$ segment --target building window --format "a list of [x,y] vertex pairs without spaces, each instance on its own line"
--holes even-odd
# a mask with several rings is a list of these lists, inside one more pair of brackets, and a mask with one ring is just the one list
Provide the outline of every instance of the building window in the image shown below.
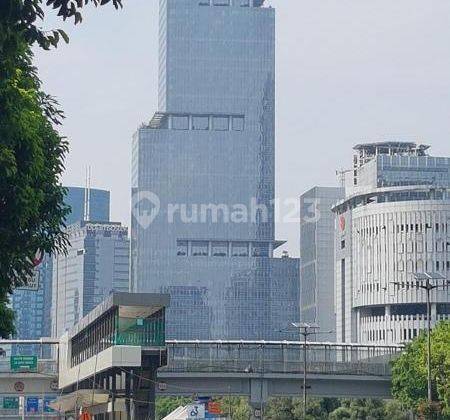
[[233,242],[232,245],[232,256],[235,257],[247,257],[249,256],[248,247],[248,243],[244,242]]
[[193,126],[193,130],[209,130],[209,117],[207,116],[193,116],[192,124]]
[[172,119],[172,129],[177,130],[188,130],[189,128],[189,117],[187,116],[173,116]]
[[342,240],[341,243],[341,249],[345,249],[346,245],[346,241],[344,240]]
[[210,0],[200,0],[199,3],[200,6],[210,6]]
[[216,6],[230,6],[230,0],[213,0],[213,4]]
[[240,116],[236,116],[232,117],[232,129],[235,131],[243,131],[244,129],[244,117]]
[[214,116],[213,119],[213,129],[217,131],[228,131],[229,129],[229,117],[227,116]]
[[258,243],[253,243],[252,248],[252,256],[255,257],[268,257],[269,255],[269,244],[265,243],[260,243],[256,242]]
[[177,241],[177,255],[180,256],[187,256],[188,254],[188,242],[186,241]]
[[202,241],[196,241],[192,242],[192,256],[208,256],[208,242]]
[[235,0],[240,7],[249,7],[250,5],[250,0]]
[[212,245],[212,256],[218,257],[224,257],[228,256],[228,243],[226,242],[213,242]]

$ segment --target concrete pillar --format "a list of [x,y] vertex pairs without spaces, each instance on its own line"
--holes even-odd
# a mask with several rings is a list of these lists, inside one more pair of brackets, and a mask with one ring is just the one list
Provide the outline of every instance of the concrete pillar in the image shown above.
[[157,377],[157,371],[159,364],[157,357],[151,357],[144,361],[142,365],[142,369],[138,371],[138,376],[133,384],[134,404],[133,402],[135,419],[146,419],[155,420],[155,412],[156,394],[155,390]]
[[268,380],[264,378],[264,376],[259,376],[257,374],[249,380],[250,392],[250,397],[249,402],[251,409],[251,419],[259,419],[263,418],[265,408],[268,402]]

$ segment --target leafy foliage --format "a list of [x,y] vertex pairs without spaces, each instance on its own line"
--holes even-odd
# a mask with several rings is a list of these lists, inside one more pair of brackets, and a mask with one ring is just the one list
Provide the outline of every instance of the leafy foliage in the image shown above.
[[188,404],[192,401],[190,398],[176,397],[157,397],[156,402],[156,418],[161,419],[165,417],[179,407],[184,406]]
[[2,0],[0,3],[0,16],[6,17],[9,21],[11,25],[7,28],[9,32],[5,35],[17,34],[21,34],[26,43],[31,45],[36,42],[43,48],[47,50],[57,46],[58,42],[62,39],[67,43],[69,39],[66,33],[61,30],[57,30],[45,31],[40,27],[39,22],[45,19],[44,5],[57,10],[57,15],[65,19],[73,19],[75,24],[82,22],[82,16],[80,10],[86,5],[91,4],[97,7],[112,3],[116,9],[122,6],[122,0]]
[[59,185],[59,176],[63,169],[63,159],[67,149],[67,144],[52,126],[60,123],[61,113],[56,110],[54,100],[42,92],[35,68],[31,64],[32,56],[29,45],[19,36],[4,35],[9,31],[2,31],[7,24],[0,20],[0,50],[9,53],[0,55],[0,258],[0,292],[4,295],[12,292],[14,287],[25,284],[33,269],[33,261],[38,251],[51,253],[58,249],[63,249],[67,241],[62,231],[62,222],[68,210],[63,203],[64,190]]
[[63,221],[69,210],[63,203],[64,190],[59,184],[59,178],[64,168],[63,161],[68,149],[67,143],[54,128],[61,123],[63,116],[54,99],[42,91],[36,68],[32,64],[31,46],[36,43],[45,50],[56,47],[61,39],[68,43],[68,37],[63,30],[44,31],[41,27],[45,17],[44,7],[53,7],[63,19],[73,18],[76,25],[82,20],[80,9],[90,3],[97,6],[112,2],[116,9],[122,6],[121,0],[0,0],[0,336],[7,337],[14,333],[14,314],[8,307],[8,296],[15,287],[26,284],[33,271],[33,261],[38,253],[64,251],[68,241],[63,231]]
[[[423,333],[410,343],[403,354],[394,362],[393,369],[393,396],[406,407],[413,410],[418,413],[423,413],[435,411],[435,407],[428,407],[426,403],[427,395],[427,335]],[[432,351],[432,357],[431,362],[432,368],[433,388],[433,398],[439,402],[441,414],[450,417],[450,322],[446,321],[439,324],[434,328],[431,335]]]
[[[303,403],[301,399],[283,398],[274,398],[269,401],[264,411],[264,419],[269,420],[339,420],[343,419],[358,420],[404,420],[408,418],[398,402],[393,401],[385,402],[381,400],[366,399],[342,400],[335,398],[312,398],[308,400],[306,419],[303,415]],[[247,420],[250,416],[250,409],[247,398],[238,397],[213,398],[221,404],[223,415],[235,420]],[[160,419],[180,406],[188,405],[192,400],[185,398],[162,397],[157,399],[157,418]]]
[[0,338],[7,339],[15,333],[14,320],[14,313],[12,309],[8,306],[9,302],[7,296],[0,296]]

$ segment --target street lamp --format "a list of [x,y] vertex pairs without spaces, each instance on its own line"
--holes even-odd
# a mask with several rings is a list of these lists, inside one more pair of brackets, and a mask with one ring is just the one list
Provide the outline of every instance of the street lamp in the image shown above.
[[[422,289],[426,291],[427,319],[427,385],[428,403],[432,405],[432,389],[431,366],[431,291],[440,287],[448,286],[450,283],[442,273],[431,272],[433,273],[423,272],[425,273],[414,273],[415,282],[391,282],[399,287],[412,287],[418,289]],[[441,280],[442,284],[438,281]]]
[[307,338],[311,335],[317,334],[317,333],[320,328],[318,324],[312,323],[295,322],[295,323],[290,324],[295,328],[299,330],[299,334],[304,337],[303,338],[304,347],[303,352],[303,360],[304,364],[303,369],[304,370],[303,375],[303,415],[305,419],[306,417],[307,392],[307,351],[306,347],[307,343]]

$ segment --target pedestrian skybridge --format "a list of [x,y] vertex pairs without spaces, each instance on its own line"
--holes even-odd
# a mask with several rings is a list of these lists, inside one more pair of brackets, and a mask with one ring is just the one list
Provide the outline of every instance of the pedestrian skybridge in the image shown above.
[[[180,341],[170,340],[166,342],[168,353],[168,365],[162,371],[167,372],[223,372],[234,373],[257,372],[266,374],[277,373],[287,373],[291,374],[304,372],[304,342],[275,341]],[[391,362],[404,348],[400,345],[384,346],[357,344],[350,344],[306,342],[307,361],[306,366],[308,373],[337,375],[363,375],[389,377],[391,373]]]
[[306,363],[307,385],[309,395],[321,397],[376,398],[391,398],[391,362],[402,352],[403,346],[384,346],[328,343],[275,341],[167,341],[168,358],[167,365],[158,371],[158,385],[159,395],[199,396],[220,395],[248,396],[253,408],[262,406],[272,397],[297,397],[301,395],[305,371],[304,350],[306,349]]

